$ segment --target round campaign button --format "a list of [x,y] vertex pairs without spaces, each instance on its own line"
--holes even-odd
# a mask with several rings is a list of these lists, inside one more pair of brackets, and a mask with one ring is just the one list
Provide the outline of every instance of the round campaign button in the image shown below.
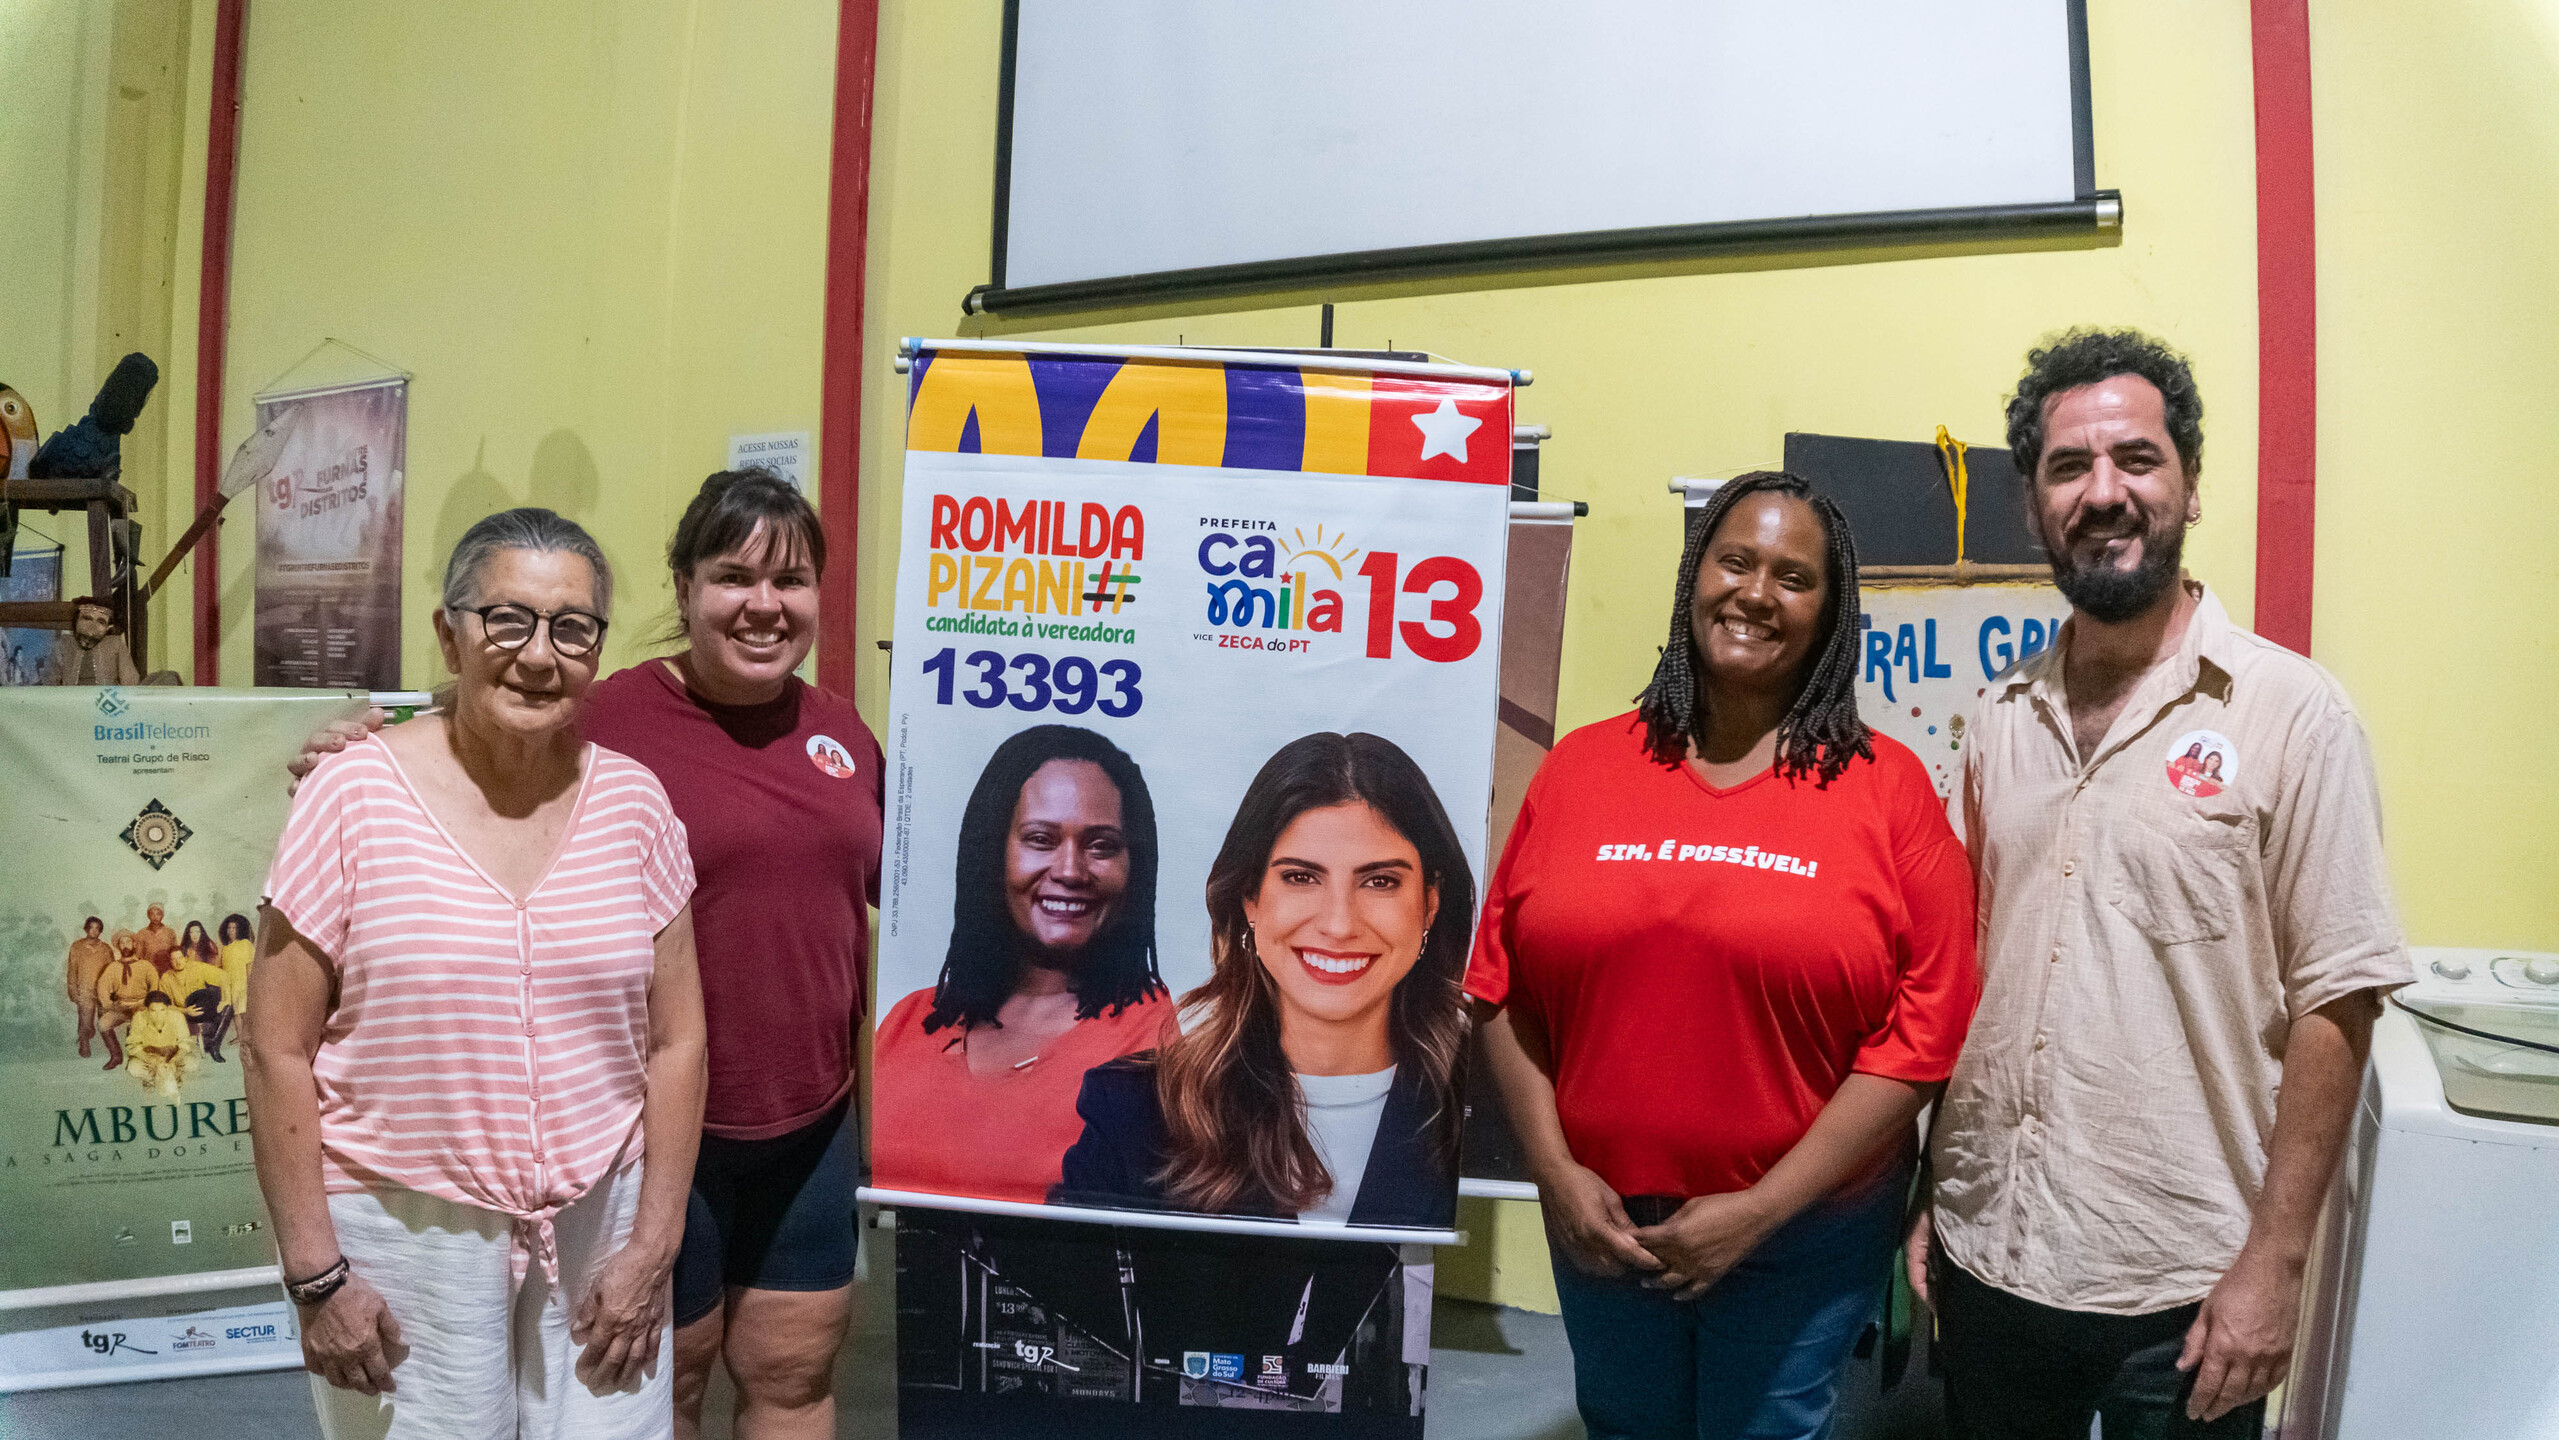
[[2213,797],[2238,782],[2239,758],[2235,744],[2217,731],[2197,730],[2178,737],[2170,746],[2165,763],[2168,782],[2183,795],[2199,798]]
[[854,776],[856,767],[850,752],[839,742],[825,734],[812,735],[806,745],[806,752],[816,768],[833,778],[848,779]]

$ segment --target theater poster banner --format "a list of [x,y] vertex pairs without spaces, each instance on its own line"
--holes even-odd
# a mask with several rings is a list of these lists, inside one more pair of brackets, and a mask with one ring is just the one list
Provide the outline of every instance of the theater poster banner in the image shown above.
[[[184,1275],[273,1265],[274,1252],[254,1178],[238,1044],[245,956],[224,948],[246,938],[287,806],[283,765],[321,723],[362,711],[365,696],[166,688],[30,687],[0,690],[0,980],[0,1268],[0,1305],[13,1311],[53,1287],[134,1285]],[[158,1320],[141,1327],[95,1329],[117,1353],[93,1353],[76,1326],[59,1334],[61,1355],[28,1354],[29,1338],[6,1346],[6,1364],[48,1372],[186,1361],[196,1348],[232,1355],[258,1337],[186,1337],[179,1353],[158,1347]]]
[[400,607],[407,380],[395,378],[258,397],[255,416],[261,429],[288,411],[300,412],[300,423],[258,495],[253,678],[258,686],[400,689]]
[[2017,663],[2054,644],[2070,610],[2069,602],[2050,583],[1862,586],[1862,649],[1858,688],[1859,713],[1868,725],[1910,747],[1925,764],[1941,796],[1950,796],[1959,777],[1962,743],[1977,707],[1993,683]]

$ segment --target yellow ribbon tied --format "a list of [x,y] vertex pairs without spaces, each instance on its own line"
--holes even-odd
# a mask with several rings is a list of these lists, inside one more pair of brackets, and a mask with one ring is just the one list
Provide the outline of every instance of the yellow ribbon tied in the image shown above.
[[1968,474],[1966,458],[1967,444],[1952,437],[1947,427],[1941,424],[1936,431],[1935,443],[1945,470],[1956,513],[1956,563],[1959,567],[1965,563],[1965,537],[1967,528]]

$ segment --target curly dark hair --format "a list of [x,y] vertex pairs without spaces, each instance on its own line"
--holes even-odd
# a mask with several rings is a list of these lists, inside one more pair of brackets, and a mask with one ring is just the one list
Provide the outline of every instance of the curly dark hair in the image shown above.
[[1797,693],[1778,728],[1776,769],[1784,777],[1815,771],[1823,787],[1843,773],[1852,757],[1873,758],[1870,732],[1858,716],[1855,693],[1860,609],[1857,564],[1849,525],[1837,506],[1801,476],[1781,471],[1756,471],[1725,482],[1693,519],[1676,576],[1669,634],[1652,680],[1637,699],[1652,759],[1669,768],[1684,763],[1692,740],[1702,739],[1702,700],[1697,682],[1691,610],[1696,577],[1710,540],[1737,503],[1746,496],[1767,493],[1789,496],[1808,505],[1824,527],[1830,589],[1824,603],[1821,632]]
[[1077,1020],[1112,1014],[1167,991],[1158,973],[1155,926],[1159,850],[1155,810],[1142,773],[1134,761],[1106,737],[1085,728],[1052,724],[1032,727],[1007,738],[992,753],[964,809],[958,838],[952,932],[924,1031],[995,1024],[998,1011],[1014,989],[1030,957],[1008,909],[1005,874],[1008,832],[1023,788],[1042,766],[1054,760],[1083,760],[1098,766],[1119,792],[1129,864],[1128,885],[1112,913],[1079,957],[1069,984],[1077,998]]
[[2006,407],[2007,440],[2017,472],[2032,484],[2045,442],[2045,403],[2055,395],[2128,373],[2151,382],[2163,399],[2167,429],[2190,482],[2201,472],[2203,404],[2187,358],[2163,342],[2136,330],[2102,330],[2082,326],[2047,339],[2027,354],[2027,370]]

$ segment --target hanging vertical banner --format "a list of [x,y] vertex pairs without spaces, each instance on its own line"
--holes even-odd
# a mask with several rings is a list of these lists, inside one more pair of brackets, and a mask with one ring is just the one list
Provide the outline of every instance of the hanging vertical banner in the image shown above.
[[362,712],[366,696],[168,688],[33,687],[0,691],[0,965],[0,1207],[9,1243],[0,1246],[0,1293],[269,1266],[275,1257],[254,1178],[238,1048],[260,888],[287,810],[283,765],[319,725]]
[[258,397],[255,419],[262,429],[291,409],[301,420],[258,498],[253,678],[258,686],[400,689],[400,606],[407,379],[392,379]]
[[[1237,1409],[1308,1412],[1338,1434],[1419,1435],[1431,1267],[1393,1242],[1450,1238],[1463,1116],[1463,968],[1481,879],[1499,703],[1513,377],[1506,371],[1231,353],[945,342],[913,355],[888,747],[893,773],[875,1040],[872,1198],[925,1217],[901,1268],[902,1421],[912,1434],[1126,1434],[1146,1409],[1145,1433],[1190,1433]],[[987,1213],[1099,1224],[997,1223]]]
[[[1574,524],[1570,514],[1528,514],[1516,506],[1509,531],[1495,775],[1489,822],[1491,854],[1498,859],[1534,775],[1555,742],[1562,648]],[[1520,1148],[1489,1070],[1479,1063],[1469,1065],[1465,1105],[1464,1176],[1469,1194],[1518,1199],[1536,1198]],[[1480,1032],[1472,1046],[1480,1051]]]
[[2054,644],[2071,605],[2050,583],[1861,586],[1862,651],[1858,687],[1859,715],[1870,727],[1908,746],[1925,763],[1941,796],[1950,796],[1957,779],[1965,730],[1989,687],[2018,662]]
[[894,771],[875,1057],[874,1183],[883,1190],[967,1200],[1172,1212],[1334,1226],[1444,1229],[1453,1218],[1463,1026],[1459,987],[1479,882],[1496,722],[1512,409],[1509,373],[1430,364],[1332,370],[1245,354],[952,344],[925,347],[913,360],[889,741]]

